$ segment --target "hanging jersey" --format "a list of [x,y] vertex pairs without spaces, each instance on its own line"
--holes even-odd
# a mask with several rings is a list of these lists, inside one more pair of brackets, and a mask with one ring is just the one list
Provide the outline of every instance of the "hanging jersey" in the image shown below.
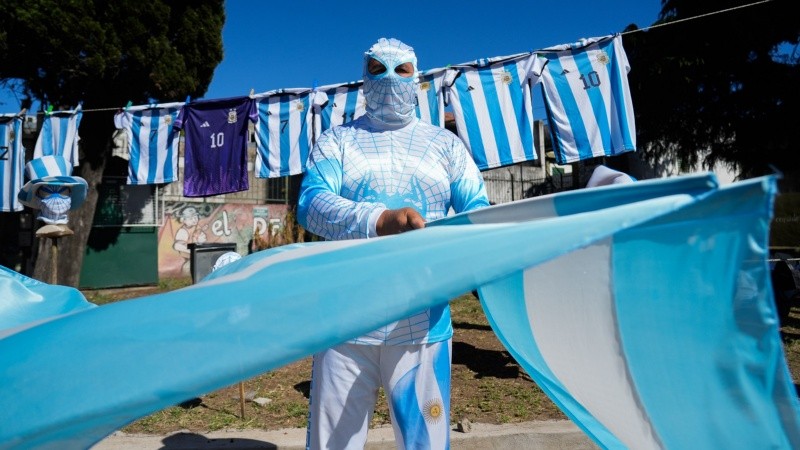
[[130,107],[114,116],[115,127],[126,132],[128,168],[129,166],[127,183],[133,185],[170,183],[178,179],[178,146],[180,133],[174,126],[178,114],[183,103],[170,103]]
[[185,131],[184,161],[184,184],[183,195],[187,197],[202,197],[249,190],[247,167],[247,150],[249,130],[249,121],[257,122],[257,113],[254,100],[247,96],[187,103],[179,112],[174,127]]
[[[347,123],[364,115],[366,111],[366,102],[362,89],[363,81],[358,81],[324,86],[316,89],[313,94],[313,103],[315,114],[315,139],[319,137],[322,132],[333,127]],[[447,69],[433,69],[420,73],[417,89],[417,97],[416,116],[423,121],[437,126],[444,127],[444,119],[445,107],[442,89]]]
[[64,157],[71,166],[77,166],[79,163],[79,149],[78,144],[80,139],[78,131],[83,112],[80,105],[76,110],[70,111],[61,111],[49,113],[44,116],[42,127],[36,142],[33,157],[38,158],[45,156],[56,155]]
[[312,125],[311,89],[285,89],[254,96],[258,113],[258,121],[256,127],[256,144],[257,152],[255,166],[255,176],[259,178],[270,178],[301,174],[304,170],[305,163],[311,146],[313,130]]
[[452,107],[459,136],[465,143],[478,167],[483,170],[538,159],[534,145],[532,102],[530,75],[530,66],[536,58],[530,52],[515,55],[477,60],[473,62],[451,67],[445,81],[446,99]]
[[7,212],[19,211],[23,210],[23,206],[18,199],[18,192],[22,189],[24,178],[25,151],[22,145],[22,117],[17,114],[2,114],[0,118],[0,211]]
[[363,94],[361,81],[323,86],[316,89],[313,94],[313,101],[315,117],[315,141],[323,131],[351,121],[365,114],[366,108],[366,101]]
[[629,63],[623,47],[621,35],[585,39],[573,44],[566,44],[541,50],[539,54],[546,63],[534,73],[534,80],[542,83],[549,127],[557,163],[564,164],[601,156],[612,156],[636,150],[636,133],[632,102],[627,75],[630,69]]
[[445,111],[444,96],[442,90],[444,78],[447,73],[447,68],[427,70],[420,74],[417,89],[417,106],[416,110],[418,118],[423,121],[439,127],[444,127],[444,117]]

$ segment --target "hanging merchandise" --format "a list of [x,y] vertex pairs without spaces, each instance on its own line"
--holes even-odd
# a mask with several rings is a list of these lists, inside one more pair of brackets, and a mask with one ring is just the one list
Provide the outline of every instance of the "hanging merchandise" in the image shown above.
[[362,89],[363,81],[358,81],[324,86],[315,89],[313,102],[315,113],[315,140],[323,131],[351,121],[365,114],[366,104]]
[[547,115],[557,164],[564,164],[601,156],[613,156],[636,150],[636,134],[633,108],[627,76],[630,66],[623,47],[621,34],[584,39],[576,43],[556,46],[536,51],[545,64],[535,67],[534,82],[542,82]]
[[445,110],[444,97],[442,92],[443,82],[447,72],[447,68],[439,68],[421,72],[419,76],[419,82],[417,85],[417,117],[421,120],[436,126],[445,127]]
[[113,116],[116,128],[124,131],[127,143],[124,153],[115,153],[129,161],[128,179],[127,183],[133,185],[170,183],[178,180],[178,154],[179,132],[174,125],[179,112],[184,103],[183,102],[157,104],[128,107]]
[[0,119],[0,212],[23,211],[23,206],[16,196],[23,186],[23,170],[25,162],[25,150],[22,145],[22,130],[23,118],[18,114],[1,114]]
[[445,78],[445,101],[452,106],[459,137],[464,141],[480,170],[489,169],[537,159],[534,143],[531,85],[529,78],[531,66],[536,60],[532,53],[522,53],[514,55],[480,59],[469,63],[451,66]]
[[180,111],[173,127],[185,130],[183,196],[188,197],[203,197],[249,190],[247,168],[247,150],[249,130],[249,121],[256,123],[258,118],[254,100],[247,96],[205,101],[187,102]]
[[38,158],[34,158],[25,165],[25,174],[28,180],[18,194],[19,201],[26,206],[39,211],[37,219],[47,224],[66,224],[68,220],[67,213],[71,210],[75,210],[84,203],[87,194],[88,184],[82,177],[72,176],[72,167],[63,156],[55,155],[49,155]]
[[44,116],[43,124],[34,149],[34,158],[39,158],[43,156],[56,155],[63,156],[71,166],[79,166],[79,142],[80,138],[78,132],[79,126],[83,115],[82,106],[79,104],[75,110],[68,111],[46,112]]
[[313,135],[311,102],[313,90],[306,88],[284,89],[254,95],[258,116],[255,133],[257,152],[254,172],[257,178],[272,178],[299,174],[303,173],[305,164],[312,142]]

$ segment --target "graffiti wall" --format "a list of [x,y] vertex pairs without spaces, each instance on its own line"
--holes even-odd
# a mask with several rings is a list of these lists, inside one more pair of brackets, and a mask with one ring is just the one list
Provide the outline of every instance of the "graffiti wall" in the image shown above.
[[190,277],[191,252],[189,244],[235,243],[238,254],[246,255],[253,251],[253,242],[266,234],[269,229],[274,230],[282,228],[288,205],[215,204],[192,202],[165,202],[164,222],[159,230],[158,245],[158,269],[159,277]]

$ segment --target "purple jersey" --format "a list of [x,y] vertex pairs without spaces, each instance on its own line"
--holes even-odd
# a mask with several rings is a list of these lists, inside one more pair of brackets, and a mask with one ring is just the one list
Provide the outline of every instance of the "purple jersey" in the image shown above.
[[184,164],[184,197],[202,197],[249,190],[247,168],[248,121],[257,122],[257,112],[256,103],[249,97],[230,98],[188,103],[181,109],[174,126],[185,131]]

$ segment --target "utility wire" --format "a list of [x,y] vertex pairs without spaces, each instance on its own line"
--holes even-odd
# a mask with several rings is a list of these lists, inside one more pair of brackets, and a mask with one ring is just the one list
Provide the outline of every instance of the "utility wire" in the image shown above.
[[643,31],[645,31],[663,26],[672,25],[691,20],[693,20],[724,13],[753,6],[771,2],[773,0],[764,0],[752,3],[729,8],[722,10],[676,20],[652,25],[647,27],[620,33],[622,35]]

